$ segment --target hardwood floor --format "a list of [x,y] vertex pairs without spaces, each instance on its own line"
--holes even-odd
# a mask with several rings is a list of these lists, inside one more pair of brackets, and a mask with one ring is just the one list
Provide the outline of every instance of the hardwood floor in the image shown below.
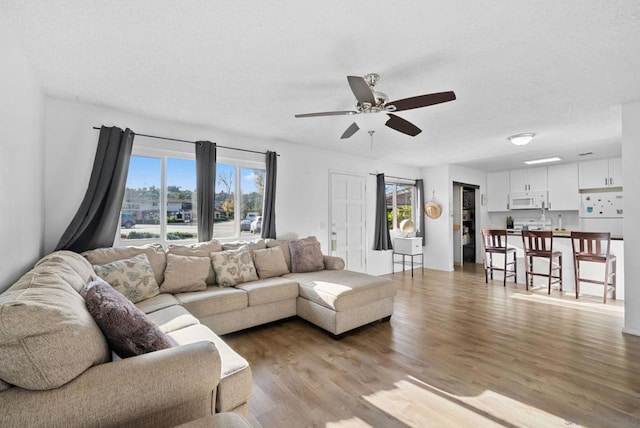
[[613,427],[640,426],[640,337],[622,334],[623,303],[612,301],[603,306],[600,298],[575,298],[561,295],[556,288],[549,297],[542,286],[526,293],[523,285],[508,283],[505,289],[500,280],[485,284],[482,268],[473,266],[448,272],[426,270],[423,278],[417,270],[413,280],[409,272],[386,276],[396,282],[398,289],[394,314],[390,322],[371,324],[336,342],[323,331],[298,318],[226,336],[227,342],[250,362],[254,378],[254,394],[249,402],[250,422],[254,427],[391,427],[460,426],[547,427],[560,426]]

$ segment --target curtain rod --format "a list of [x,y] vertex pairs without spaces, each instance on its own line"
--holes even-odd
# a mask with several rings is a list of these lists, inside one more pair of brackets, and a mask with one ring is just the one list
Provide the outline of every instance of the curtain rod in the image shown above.
[[[388,175],[385,174],[385,178],[391,178],[403,180],[412,181],[416,181],[416,179],[406,178],[394,176]],[[379,175],[376,173],[369,173],[369,175],[375,176]]]
[[[152,135],[146,134],[136,133],[134,132],[135,135],[145,137],[165,140],[195,144],[198,142],[192,141],[172,138]],[[266,152],[262,152],[253,150],[224,146],[215,144],[217,148],[221,148],[233,150],[253,153],[260,154],[266,154]],[[93,126],[93,130],[99,130],[102,128]],[[276,153],[276,156],[280,156],[280,155]]]

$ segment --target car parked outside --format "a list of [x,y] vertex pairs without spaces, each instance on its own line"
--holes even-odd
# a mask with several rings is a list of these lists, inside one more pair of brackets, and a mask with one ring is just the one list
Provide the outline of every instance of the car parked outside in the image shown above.
[[243,231],[251,231],[251,224],[259,215],[259,213],[255,212],[248,212],[246,215],[245,219],[242,220],[240,224],[240,230]]
[[258,216],[251,224],[250,228],[250,232],[253,233],[257,233],[261,232],[262,216]]
[[123,213],[121,215],[121,226],[127,229],[132,228],[136,223],[135,217],[133,214]]

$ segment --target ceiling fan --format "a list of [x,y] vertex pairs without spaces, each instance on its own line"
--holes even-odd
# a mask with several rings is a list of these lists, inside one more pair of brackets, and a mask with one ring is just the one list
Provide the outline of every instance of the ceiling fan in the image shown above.
[[[455,100],[455,93],[451,91],[421,95],[389,102],[387,94],[373,90],[380,78],[377,73],[370,73],[363,77],[357,76],[347,76],[349,85],[356,99],[355,110],[322,112],[302,114],[296,114],[295,118],[327,116],[350,115],[385,112],[389,117],[385,125],[390,128],[410,136],[417,136],[422,130],[410,122],[392,113],[407,110],[424,107]],[[341,139],[349,138],[359,130],[358,124],[354,122],[342,134]]]

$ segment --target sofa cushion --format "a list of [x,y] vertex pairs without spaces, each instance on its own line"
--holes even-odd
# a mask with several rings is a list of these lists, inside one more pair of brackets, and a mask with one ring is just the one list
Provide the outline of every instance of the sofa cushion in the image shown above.
[[246,291],[248,295],[248,302],[249,306],[255,306],[292,299],[295,299],[298,295],[298,285],[297,281],[285,278],[277,277],[265,279],[242,284],[235,287],[235,288]]
[[224,287],[210,286],[204,291],[186,293],[180,293],[175,295],[176,299],[192,314],[199,319],[215,314],[230,312],[248,307],[248,296],[246,291],[232,287]]
[[178,305],[174,305],[156,311],[146,315],[152,322],[158,326],[162,332],[167,333],[192,325],[200,324],[200,322],[182,306]]
[[148,299],[144,300],[135,304],[141,310],[147,314],[160,310],[167,307],[180,304],[178,300],[174,296],[174,295],[163,293]]
[[389,279],[362,273],[344,270],[323,271],[308,273],[290,273],[283,277],[299,282],[299,296],[336,311],[344,311],[361,305],[365,303],[376,301],[396,295],[396,288],[393,282]]
[[324,262],[319,242],[306,239],[290,240],[289,242],[289,246],[291,257],[292,272],[296,273],[301,272],[312,272],[319,271],[324,269]]
[[253,260],[259,277],[262,279],[277,277],[290,272],[287,266],[283,251],[279,245],[275,247],[252,251]]
[[[166,251],[167,255],[172,254],[186,256],[203,257],[210,261],[210,252],[218,252],[223,250],[222,245],[218,240],[214,239],[212,241],[197,243],[186,245],[169,244]],[[209,262],[209,272],[206,281],[207,285],[215,285],[215,273],[212,264]]]
[[212,262],[216,275],[216,279],[219,285],[226,287],[233,286],[245,282],[257,280],[258,276],[248,246],[243,246],[235,250],[228,250],[210,254]]
[[173,294],[180,292],[198,291],[206,289],[207,284],[206,281],[212,265],[210,257],[186,256],[171,254],[167,254],[167,266],[164,275],[164,281],[160,287],[160,292]]
[[289,241],[287,240],[265,239],[267,248],[279,247],[282,249],[286,264],[290,273],[291,271],[291,256],[289,248]]
[[169,333],[169,336],[179,345],[183,345],[200,341],[209,341],[214,343],[220,355],[221,363],[221,379],[217,389],[216,410],[220,412],[231,410],[248,401],[252,392],[252,381],[251,370],[248,362],[231,348],[219,337],[204,325],[196,325],[188,327]]
[[146,254],[153,270],[156,282],[158,285],[162,284],[164,277],[164,271],[166,267],[166,254],[161,244],[149,244],[141,246],[115,247],[110,247],[95,249],[82,253],[83,256],[87,258],[92,265],[102,265],[119,260],[128,259],[140,254]]
[[112,350],[120,357],[124,358],[164,349],[170,348],[172,345],[168,337],[139,309],[130,301],[103,280],[97,277],[89,283],[81,292],[85,299],[87,308],[106,337]]
[[10,389],[12,386],[13,385],[9,384],[1,379],[0,380],[0,392]]
[[222,244],[223,250],[236,250],[243,246],[247,246],[250,251],[261,249],[266,249],[266,244],[265,240],[260,238],[252,241],[237,241],[227,242]]
[[76,291],[80,291],[95,273],[91,264],[86,258],[75,252],[65,250],[61,250],[49,254],[40,259],[35,265],[33,271],[38,272],[49,270],[59,273],[65,271],[72,270],[79,280],[69,283]]
[[129,259],[119,260],[102,265],[94,265],[93,267],[96,273],[116,290],[134,303],[141,301],[159,294],[159,287],[155,280],[154,274],[146,254],[139,254]]
[[106,362],[111,357],[107,342],[86,308],[83,298],[66,282],[57,274],[50,272],[30,274],[31,284],[23,288],[9,290],[0,295],[0,377],[6,382],[26,389],[45,390],[56,388],[70,381],[92,366]]

